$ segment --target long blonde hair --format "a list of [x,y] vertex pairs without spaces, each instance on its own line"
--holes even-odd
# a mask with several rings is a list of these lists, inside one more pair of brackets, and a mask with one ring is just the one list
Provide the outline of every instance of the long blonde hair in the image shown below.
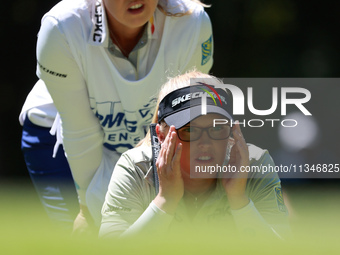
[[[179,17],[187,15],[189,15],[192,13],[192,9],[187,9],[186,11],[180,12],[173,12],[173,9],[176,9],[176,7],[180,7],[180,3],[176,6],[172,6],[172,8],[168,8],[167,4],[169,0],[159,0],[159,2],[157,6],[159,10],[167,16]],[[212,5],[208,5],[203,3],[199,0],[189,0],[192,2],[202,6],[206,8],[210,7]],[[93,2],[95,2],[98,0],[85,0],[86,4],[89,6],[91,6]]]
[[[223,82],[217,78],[211,75],[203,73],[200,72],[195,69],[192,70],[187,72],[181,75],[171,78],[168,77],[168,81],[164,84],[162,86],[159,91],[158,96],[157,105],[151,123],[158,123],[158,109],[160,101],[167,95],[173,91],[174,91],[181,88],[187,87],[191,85],[198,85],[196,84],[192,84],[190,83],[190,79],[199,79],[200,82],[205,83],[212,85],[222,84]],[[150,146],[151,145],[150,136],[150,130],[149,130],[144,139],[143,139],[135,146],[137,147],[143,144],[149,145]]]
[[[191,14],[193,10],[191,9],[187,9],[186,11],[180,12],[175,12],[175,14],[172,10],[172,8],[169,8],[163,3],[162,2],[168,3],[168,0],[164,0],[159,2],[158,6],[157,6],[160,11],[167,16],[177,17],[186,16],[184,15],[189,15]],[[206,8],[212,6],[203,3],[199,0],[190,0],[193,2]],[[180,5],[176,6],[179,7]],[[177,7],[175,6],[174,6],[172,7]]]

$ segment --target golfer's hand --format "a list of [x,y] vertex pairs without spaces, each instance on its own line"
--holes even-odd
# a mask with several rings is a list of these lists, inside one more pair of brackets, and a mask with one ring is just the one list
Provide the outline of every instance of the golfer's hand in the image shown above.
[[98,229],[96,229],[94,222],[86,206],[80,205],[80,211],[74,221],[72,234],[76,236],[86,236],[95,235],[96,237]]
[[248,174],[245,172],[241,173],[241,166],[249,166],[249,154],[248,147],[245,140],[243,136],[238,122],[237,121],[232,130],[235,143],[231,151],[230,157],[229,164],[234,167],[238,171],[223,179],[223,185],[227,195],[230,205],[232,209],[239,209],[243,207],[249,203],[249,199],[245,193],[247,181]]
[[178,138],[176,131],[174,126],[171,126],[167,135],[165,139],[162,143],[158,158],[156,164],[159,181],[159,192],[154,201],[154,202],[159,208],[168,213],[174,213],[177,207],[178,203],[183,196],[184,192],[184,185],[181,173],[180,162],[182,149],[182,145],[180,142],[176,147],[176,142]]

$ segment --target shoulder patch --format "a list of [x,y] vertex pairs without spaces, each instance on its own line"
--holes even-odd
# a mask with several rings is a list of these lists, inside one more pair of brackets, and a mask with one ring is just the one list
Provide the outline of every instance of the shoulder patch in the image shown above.
[[212,36],[210,36],[209,39],[202,43],[201,47],[202,49],[202,58],[201,65],[205,65],[210,59],[212,54]]
[[275,187],[275,192],[277,201],[278,209],[283,212],[287,211],[286,210],[286,208],[284,204],[283,196],[281,187]]

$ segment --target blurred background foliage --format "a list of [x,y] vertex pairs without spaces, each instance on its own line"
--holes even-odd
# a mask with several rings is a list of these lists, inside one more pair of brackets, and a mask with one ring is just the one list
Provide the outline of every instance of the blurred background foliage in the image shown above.
[[336,35],[339,24],[338,14],[339,8],[339,3],[335,1],[328,1],[322,2],[316,1],[288,0],[230,0],[226,1],[211,1],[212,7],[207,10],[210,15],[214,29],[215,47],[215,65],[213,71],[217,76],[256,77],[338,77],[339,73],[337,66],[339,59],[338,40]]

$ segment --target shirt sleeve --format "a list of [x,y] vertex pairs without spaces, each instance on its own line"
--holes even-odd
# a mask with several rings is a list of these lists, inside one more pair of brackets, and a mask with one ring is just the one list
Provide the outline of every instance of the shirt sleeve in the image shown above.
[[102,221],[99,233],[99,236],[105,238],[117,236],[128,236],[140,234],[146,234],[165,233],[168,229],[168,227],[173,219],[173,216],[166,213],[157,207],[152,201],[155,196],[155,190],[153,186],[144,179],[144,175],[137,165],[134,165],[124,153],[117,163],[110,182],[102,210]]
[[39,126],[46,127],[52,127],[57,111],[53,105],[53,101],[43,81],[39,79],[34,86],[26,98],[26,99],[19,116],[19,121],[22,126],[26,117],[26,116],[35,124]]
[[208,73],[212,67],[213,63],[213,38],[211,22],[209,16],[204,10],[201,15],[202,17],[199,36],[195,48],[194,52],[191,58],[184,68],[184,72],[191,70],[194,66],[199,71],[203,73]]
[[72,51],[65,35],[58,21],[49,15],[43,18],[41,27],[39,32],[37,44],[37,75],[45,82],[46,86],[61,117],[63,141],[66,154],[77,187],[80,203],[85,204],[85,192],[101,160],[102,154],[103,132],[97,119],[91,109],[85,80],[80,68],[80,64]]
[[231,213],[234,219],[235,224],[240,234],[249,237],[264,235],[274,235],[281,239],[282,238],[275,230],[271,225],[267,223],[255,206],[252,200],[250,200],[249,204],[242,208],[237,210],[231,210]]
[[[288,213],[284,203],[281,188],[280,180],[276,172],[263,174],[254,172],[249,175],[246,192],[251,200],[247,206],[238,210],[232,210],[232,214],[234,218],[235,223],[241,234],[249,235],[262,234],[274,235],[281,239],[286,239],[291,234],[288,218]],[[257,166],[261,168],[261,166],[275,166],[274,162],[267,151],[263,151],[263,153],[259,159],[251,159],[250,166]]]

